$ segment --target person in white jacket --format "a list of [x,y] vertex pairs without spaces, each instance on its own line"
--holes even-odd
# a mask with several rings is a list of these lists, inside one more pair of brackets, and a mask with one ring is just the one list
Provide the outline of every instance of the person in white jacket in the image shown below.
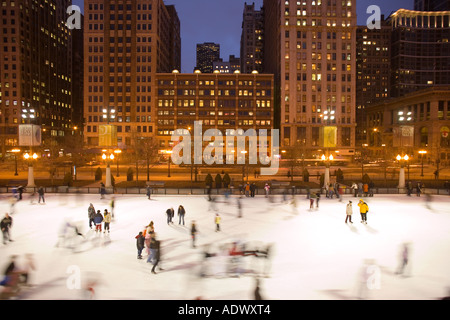
[[351,202],[350,200],[346,207],[346,217],[345,222],[346,224],[348,220],[350,223],[354,223],[351,221],[351,217],[353,212],[352,204],[352,200]]

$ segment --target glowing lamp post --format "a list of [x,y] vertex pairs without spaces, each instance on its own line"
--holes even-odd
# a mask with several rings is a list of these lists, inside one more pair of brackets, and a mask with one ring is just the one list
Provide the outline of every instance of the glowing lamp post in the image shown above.
[[108,157],[104,152],[101,158],[107,162],[106,173],[105,183],[105,187],[108,188],[112,187],[111,174],[110,161],[113,161],[114,159],[114,154],[110,154]]
[[14,153],[15,167],[15,171],[14,175],[17,176],[18,174],[18,170],[17,155],[21,150],[17,148],[13,149],[12,148],[11,152]]
[[115,155],[116,153],[116,165],[117,163],[116,172],[116,176],[119,177],[119,154],[121,154],[122,150],[118,149],[117,149],[115,150],[114,151]]
[[421,156],[421,177],[425,176],[424,175],[424,155],[428,153],[427,152],[426,150],[419,150],[418,152]]
[[27,153],[24,154],[24,158],[28,163],[28,181],[27,186],[30,187],[36,187],[34,179],[34,172],[33,167],[32,160],[36,160],[38,157],[39,156],[35,153],[32,155],[31,155]]
[[321,158],[321,159],[325,164],[324,184],[323,188],[324,187],[325,189],[328,184],[329,186],[330,180],[330,162],[334,159],[333,155],[329,155],[328,157],[323,154]]
[[401,155],[397,155],[396,160],[399,161],[400,165],[399,179],[399,183],[398,188],[404,188],[405,186],[405,175],[404,164],[409,160],[409,156],[408,155],[404,155],[403,158]]
[[171,159],[172,150],[167,150],[166,152],[168,155],[168,177],[171,177],[170,171],[170,167]]

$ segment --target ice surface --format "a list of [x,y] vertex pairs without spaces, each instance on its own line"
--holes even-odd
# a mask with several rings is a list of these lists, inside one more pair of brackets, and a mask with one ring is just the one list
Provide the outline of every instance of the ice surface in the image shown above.
[[[90,279],[96,282],[94,299],[143,299],[188,300],[197,298],[221,300],[242,300],[253,299],[255,272],[264,268],[263,262],[270,262],[270,276],[261,278],[261,294],[266,299],[281,300],[318,299],[330,300],[339,299],[438,299],[449,294],[450,280],[450,196],[434,196],[428,209],[425,197],[399,195],[378,195],[363,199],[369,204],[368,225],[361,224],[357,203],[359,199],[348,196],[341,202],[335,199],[320,198],[320,209],[309,210],[309,200],[304,196],[296,196],[296,207],[276,196],[271,203],[263,196],[241,199],[243,218],[238,218],[237,198],[232,196],[227,204],[222,197],[217,199],[216,208],[222,219],[220,232],[215,232],[214,216],[216,211],[210,208],[210,203],[202,196],[155,196],[149,201],[145,195],[116,195],[115,219],[111,224],[111,234],[97,234],[88,227],[87,209],[90,202],[98,210],[110,209],[111,195],[101,201],[99,195],[46,194],[46,204],[31,203],[28,195],[15,205],[11,234],[14,241],[0,247],[0,268],[6,268],[10,255],[17,254],[20,266],[26,253],[33,253],[38,268],[30,275],[35,288],[24,290],[20,298],[45,300],[90,298],[82,288]],[[157,236],[162,242],[162,270],[152,275],[150,263],[137,259],[135,235],[153,220]],[[236,241],[247,244],[249,248],[261,247],[273,243],[270,261],[249,256],[242,258],[240,268],[243,273],[238,277],[226,272],[229,259],[224,246]],[[77,222],[88,240],[78,237],[76,250],[57,245],[64,221]],[[165,212],[170,206],[176,210],[181,203],[186,209],[185,226],[179,225],[176,213],[173,226],[167,224]],[[199,277],[203,259],[204,244],[211,244],[210,250],[218,255],[208,262],[208,277]],[[404,276],[395,273],[399,265],[402,243],[409,243],[409,260]],[[192,220],[196,220],[199,232],[196,248],[192,248],[189,228]],[[345,206],[349,199],[353,201],[353,225],[345,224]],[[0,214],[10,211],[9,195],[2,195]]]

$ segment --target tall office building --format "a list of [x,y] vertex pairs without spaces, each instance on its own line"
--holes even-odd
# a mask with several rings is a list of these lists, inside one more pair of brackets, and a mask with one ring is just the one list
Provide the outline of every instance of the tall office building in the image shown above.
[[414,0],[414,10],[417,11],[449,11],[450,9],[450,0]]
[[392,71],[392,80],[391,78],[392,89],[391,96],[396,97],[431,86],[440,85],[450,85],[450,11],[438,11],[434,12],[416,11],[401,9],[390,15],[389,19],[392,29],[391,63]]
[[220,45],[215,43],[207,42],[202,44],[197,44],[196,51],[196,68],[203,73],[213,73],[213,62],[220,61]]
[[264,4],[265,18],[265,42],[264,57],[265,71],[276,74],[275,79],[279,88],[279,107],[281,144],[291,150],[302,149],[305,157],[317,157],[325,152],[339,151],[340,155],[353,155],[355,146],[356,59],[356,0],[341,1],[333,0],[296,1],[290,0],[281,1],[265,0]]
[[241,73],[250,73],[255,70],[261,73],[263,70],[263,66],[264,30],[264,20],[263,9],[256,11],[254,3],[250,4],[245,3],[244,6],[241,39],[240,46],[241,68]]
[[3,156],[9,147],[18,145],[18,125],[23,124],[33,124],[40,125],[42,130],[42,140],[44,144],[50,143],[63,142],[64,138],[72,128],[72,31],[66,27],[67,7],[71,4],[71,0],[51,0],[39,2],[24,0],[4,0],[1,7],[2,33],[0,39],[0,133]]
[[[121,1],[103,0],[85,0],[84,39],[84,53],[85,57],[84,72],[84,108],[85,120],[84,135],[87,146],[92,148],[109,146],[132,150],[140,138],[153,135],[155,118],[155,93],[154,86],[156,72],[169,72],[180,67],[180,47],[179,20],[174,7],[166,6],[162,0],[125,0]],[[102,138],[106,127],[117,131],[117,141]]]
[[359,146],[366,142],[367,133],[366,114],[366,108],[379,101],[390,97],[390,81],[391,27],[382,16],[380,29],[370,29],[366,26],[358,26],[357,31],[356,60],[357,75],[356,88],[356,121],[357,125],[356,134],[356,145]]
[[273,127],[273,74],[244,74],[237,72],[230,74],[217,73],[207,74],[198,72],[187,74],[173,72],[166,74],[157,74],[157,81],[158,102],[157,111],[157,134],[158,144],[161,149],[172,148],[171,136],[175,129],[194,129],[194,121],[201,122],[203,131],[210,129],[219,129],[225,136],[226,130],[266,129],[270,131]]

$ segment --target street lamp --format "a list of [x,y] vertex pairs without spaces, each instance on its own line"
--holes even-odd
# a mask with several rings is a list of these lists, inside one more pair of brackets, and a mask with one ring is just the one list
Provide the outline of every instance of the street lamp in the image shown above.
[[166,154],[168,154],[168,177],[171,177],[170,170],[170,166],[171,158],[172,150],[168,150],[167,149]]
[[117,162],[116,160],[117,165],[116,172],[116,176],[119,177],[119,154],[121,154],[122,150],[118,149],[116,149],[117,150],[114,150],[115,155],[116,153],[116,158]]
[[[243,174],[243,179],[242,179],[244,182],[245,173],[245,169],[247,164],[246,161],[246,157],[245,159],[247,152],[246,150],[241,150],[241,154],[243,155],[244,159]],[[247,167],[247,183],[248,181],[248,165]]]
[[[407,162],[409,160],[409,156],[407,155],[401,156],[399,153],[396,158],[397,161],[399,161],[400,165],[399,179],[399,183],[398,188],[404,188],[405,186],[405,180],[404,163]],[[409,176],[409,173],[408,174]]]
[[428,153],[427,152],[426,150],[419,150],[418,153],[421,154],[421,177],[425,176],[424,175],[424,155]]
[[102,155],[102,159],[106,161],[107,165],[106,170],[105,187],[109,188],[112,187],[111,175],[110,162],[114,160],[114,154],[110,154],[108,157],[104,152]]
[[15,148],[10,151],[13,153],[14,153],[15,165],[15,171],[14,175],[17,176],[18,174],[18,168],[17,159],[17,155],[21,150],[17,148]]
[[330,162],[334,159],[333,155],[326,156],[324,153],[321,157],[321,159],[325,164],[325,169],[324,182],[324,186],[322,187],[326,188],[327,184],[328,186],[330,182]]
[[38,157],[39,156],[35,153],[33,153],[33,155],[28,154],[30,153],[26,153],[24,154],[24,158],[28,163],[28,181],[27,186],[30,187],[35,187],[34,174],[33,166],[32,164],[32,160],[36,160]]

